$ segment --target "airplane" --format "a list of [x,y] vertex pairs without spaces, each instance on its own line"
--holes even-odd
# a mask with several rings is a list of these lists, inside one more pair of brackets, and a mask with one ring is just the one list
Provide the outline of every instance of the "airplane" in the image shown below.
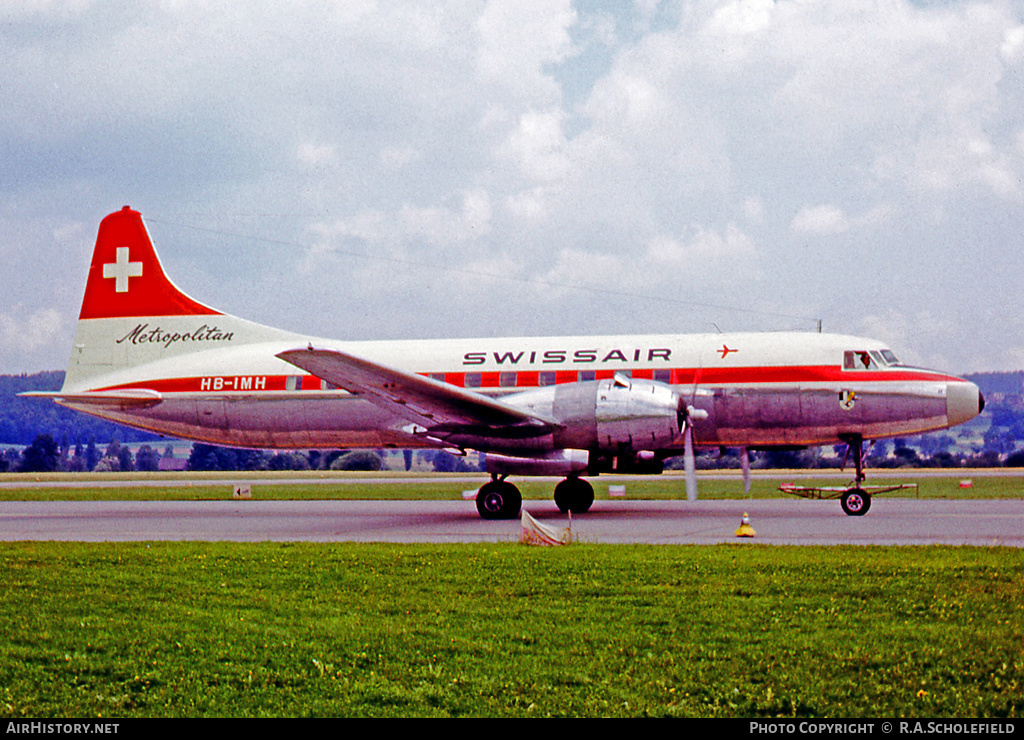
[[853,336],[800,332],[382,341],[329,340],[268,327],[217,311],[185,294],[166,276],[140,213],[126,206],[100,223],[64,385],[59,392],[31,393],[85,413],[160,434],[219,445],[258,449],[425,448],[482,453],[491,478],[476,494],[477,511],[485,519],[518,518],[523,499],[508,475],[565,477],[554,489],[554,501],[562,512],[586,513],[594,502],[593,486],[584,478],[606,473],[660,473],[665,459],[683,455],[687,498],[696,499],[695,449],[740,448],[745,487],[749,482],[749,450],[788,449],[845,443],[853,453],[856,477],[840,501],[847,515],[862,516],[870,506],[870,493],[862,487],[864,442],[948,428],[976,417],[985,406],[977,385],[949,374],[904,365],[883,342]]

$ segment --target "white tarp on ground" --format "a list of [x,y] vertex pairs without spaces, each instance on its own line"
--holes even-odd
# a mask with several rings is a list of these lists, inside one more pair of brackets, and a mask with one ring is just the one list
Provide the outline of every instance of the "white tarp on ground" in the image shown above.
[[567,528],[555,527],[537,522],[524,508],[521,519],[521,533],[520,542],[535,545],[563,545],[571,543],[572,539],[571,526]]

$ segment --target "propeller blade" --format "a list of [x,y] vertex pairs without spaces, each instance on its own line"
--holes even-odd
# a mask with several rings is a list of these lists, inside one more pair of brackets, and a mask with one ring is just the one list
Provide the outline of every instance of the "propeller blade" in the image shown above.
[[749,494],[751,486],[750,463],[749,451],[747,447],[742,447],[740,450],[740,459],[744,485],[744,492]]
[[687,501],[697,501],[697,483],[693,439],[692,425],[687,422],[684,432],[684,462],[686,482]]

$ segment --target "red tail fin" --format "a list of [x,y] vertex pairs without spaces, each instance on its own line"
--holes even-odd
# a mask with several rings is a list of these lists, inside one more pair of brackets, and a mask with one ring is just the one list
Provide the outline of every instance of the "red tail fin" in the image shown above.
[[126,206],[120,211],[109,215],[101,222],[92,259],[81,311],[79,319],[195,315],[221,315],[217,311],[194,301],[174,285],[164,273],[140,214]]

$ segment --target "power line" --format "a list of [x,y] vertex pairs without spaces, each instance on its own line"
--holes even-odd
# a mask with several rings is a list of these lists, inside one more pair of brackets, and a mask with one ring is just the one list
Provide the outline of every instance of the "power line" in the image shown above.
[[[822,319],[815,317],[693,301],[677,298],[551,281],[538,278],[527,278],[504,274],[497,274],[421,261],[356,252],[330,247],[329,254],[370,261],[387,262],[422,269],[440,270],[444,272],[543,287],[571,290],[595,294],[637,299],[723,311],[800,320],[814,323],[818,332],[822,332]],[[158,218],[146,217],[147,221],[163,225],[195,230],[224,237],[259,242],[303,250],[308,250],[308,245],[293,241],[244,234]]]

